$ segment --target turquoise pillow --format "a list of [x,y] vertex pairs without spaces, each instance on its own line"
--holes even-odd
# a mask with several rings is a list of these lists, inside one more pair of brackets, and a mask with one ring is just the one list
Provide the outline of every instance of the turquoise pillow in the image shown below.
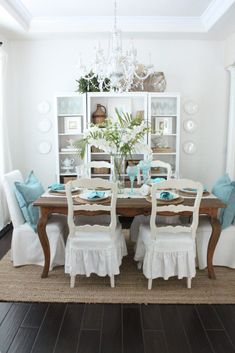
[[212,189],[212,193],[216,196],[222,201],[227,204],[227,208],[221,209],[219,218],[221,225],[222,229],[224,229],[232,224],[234,220],[235,216],[235,182],[231,182],[230,178],[229,178],[228,174],[226,174],[218,180]]
[[33,229],[36,233],[37,229],[37,225],[39,217],[39,208],[34,206],[33,205],[34,201],[43,194],[44,190],[42,185],[34,175],[33,171],[31,171],[25,182],[15,182],[15,195],[20,207],[25,220]]

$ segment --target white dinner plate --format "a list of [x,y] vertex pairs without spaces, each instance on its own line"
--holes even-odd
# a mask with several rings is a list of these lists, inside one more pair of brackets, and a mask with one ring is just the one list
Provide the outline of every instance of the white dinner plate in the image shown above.
[[191,194],[195,194],[198,192],[194,189],[188,188],[184,188],[180,190],[182,192]]
[[[60,189],[62,190],[48,190],[53,193],[64,194],[65,196],[66,192],[65,189]],[[77,192],[75,191],[81,190],[77,187],[75,187],[72,189],[72,193]]]
[[172,198],[168,200],[169,199],[165,199],[161,198],[160,197],[161,192],[158,192],[157,194],[156,192],[156,196],[157,200],[164,201],[172,201],[178,199],[180,196],[178,194],[174,193],[171,192],[171,194],[174,196]]
[[105,195],[103,197],[95,198],[92,199],[88,198],[89,192],[84,192],[80,194],[79,193],[79,198],[80,198],[87,201],[98,201],[106,199],[110,196],[105,193]]

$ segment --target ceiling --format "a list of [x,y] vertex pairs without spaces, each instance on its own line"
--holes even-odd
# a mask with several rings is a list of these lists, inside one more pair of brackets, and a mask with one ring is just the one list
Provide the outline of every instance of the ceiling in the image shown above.
[[[210,38],[217,39],[224,38],[235,31],[235,0],[146,0],[142,1],[130,0],[117,0],[117,17],[118,26],[124,33],[141,36],[158,36],[170,38],[185,38],[192,37],[206,39]],[[29,39],[62,37],[66,36],[97,33],[102,34],[109,33],[113,26],[114,0],[70,0],[0,0],[0,40],[5,38],[10,39]]]

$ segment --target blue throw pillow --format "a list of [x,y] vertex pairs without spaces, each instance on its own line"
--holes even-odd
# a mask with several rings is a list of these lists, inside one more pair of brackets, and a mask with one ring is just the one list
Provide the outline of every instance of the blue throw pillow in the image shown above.
[[220,217],[219,217],[222,228],[223,229],[224,229],[232,224],[234,220],[235,216],[235,182],[231,182],[230,178],[229,178],[228,174],[226,174],[218,180],[212,189],[212,193],[216,196],[222,201],[227,204],[227,208],[221,209],[220,213]]
[[33,202],[39,197],[43,194],[44,190],[42,185],[34,175],[33,171],[31,171],[25,182],[21,183],[22,182],[15,182],[15,194],[25,220],[34,230],[36,233],[37,229],[37,225],[39,217],[39,208],[34,206],[33,207]]

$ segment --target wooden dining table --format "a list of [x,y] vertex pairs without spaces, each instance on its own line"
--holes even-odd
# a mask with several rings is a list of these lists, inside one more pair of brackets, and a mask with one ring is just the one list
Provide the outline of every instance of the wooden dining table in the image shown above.
[[[37,228],[40,241],[43,251],[45,261],[41,277],[44,278],[48,277],[50,258],[50,246],[46,230],[46,226],[49,216],[53,214],[60,214],[67,215],[68,209],[66,197],[58,196],[48,196],[50,197],[42,196],[34,202],[34,206],[38,206],[40,209],[40,216]],[[213,265],[213,257],[215,249],[221,233],[221,226],[218,217],[218,212],[220,208],[224,208],[227,206],[221,201],[214,197],[208,197],[206,198],[202,198],[199,211],[199,215],[207,215],[211,224],[212,229],[207,251],[207,261],[208,277],[211,279],[216,279],[216,277]],[[128,217],[133,217],[139,215],[150,215],[151,211],[151,203],[142,197],[143,198],[118,198],[116,209],[118,215]],[[194,202],[194,198],[184,198],[183,205],[192,206]],[[182,212],[181,215],[188,216],[188,213]],[[79,211],[79,215],[83,212]],[[168,215],[165,212],[164,215]]]

